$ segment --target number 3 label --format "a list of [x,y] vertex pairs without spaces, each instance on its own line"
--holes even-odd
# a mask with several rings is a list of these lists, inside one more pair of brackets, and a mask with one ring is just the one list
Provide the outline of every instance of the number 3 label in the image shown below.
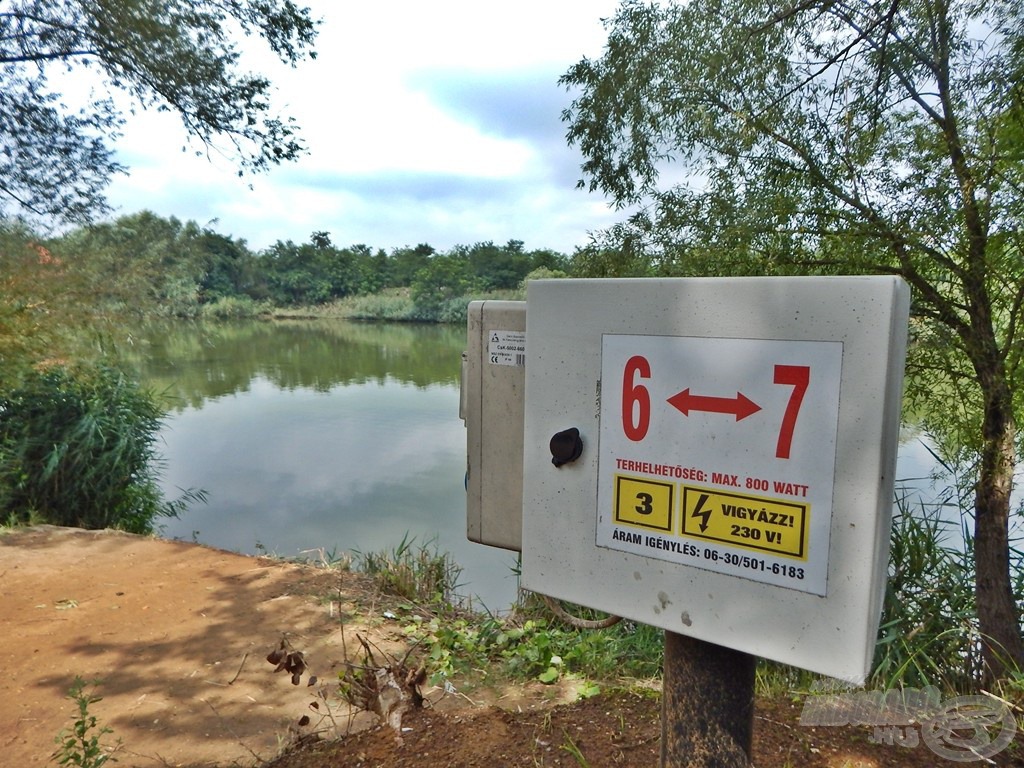
[[636,500],[639,502],[635,509],[638,514],[645,515],[650,515],[653,511],[653,496],[648,493],[641,492],[636,494]]

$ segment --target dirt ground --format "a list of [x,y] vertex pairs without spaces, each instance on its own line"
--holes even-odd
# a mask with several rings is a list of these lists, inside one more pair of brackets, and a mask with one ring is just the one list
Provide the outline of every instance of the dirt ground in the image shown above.
[[[337,670],[357,650],[356,633],[395,653],[401,648],[398,626],[387,618],[387,607],[357,574],[237,555],[196,545],[121,534],[41,526],[0,535],[0,582],[3,596],[0,617],[0,765],[25,768],[50,764],[58,732],[72,726],[78,711],[65,694],[76,676],[99,681],[92,690],[103,698],[88,710],[113,731],[104,743],[121,742],[115,757],[121,766],[178,766],[184,768],[359,766],[461,766],[658,766],[660,750],[660,713],[657,692],[613,691],[573,703],[573,688],[527,685],[503,691],[427,689],[427,708],[406,714],[401,735],[378,725],[368,712],[352,717],[336,697]],[[873,743],[871,727],[807,727],[798,725],[802,702],[782,699],[756,703],[753,763],[761,768],[873,768],[948,764],[923,744],[913,748]],[[319,683],[291,686],[285,674],[275,674],[265,657],[284,638],[304,654]],[[1021,765],[1016,745],[994,757],[998,766]],[[295,743],[316,729],[333,738]],[[296,725],[306,715],[311,724]]]

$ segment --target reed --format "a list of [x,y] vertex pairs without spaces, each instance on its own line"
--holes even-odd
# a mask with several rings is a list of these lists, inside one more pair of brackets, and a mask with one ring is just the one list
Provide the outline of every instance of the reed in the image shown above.
[[203,492],[190,490],[174,501],[165,500],[157,482],[162,461],[155,447],[164,414],[153,397],[122,371],[107,365],[75,366],[56,364],[31,372],[16,389],[0,397],[0,505],[10,521],[26,523],[38,519],[52,524],[92,529],[115,528],[136,533],[153,533],[159,517],[176,516],[189,503],[205,499]]

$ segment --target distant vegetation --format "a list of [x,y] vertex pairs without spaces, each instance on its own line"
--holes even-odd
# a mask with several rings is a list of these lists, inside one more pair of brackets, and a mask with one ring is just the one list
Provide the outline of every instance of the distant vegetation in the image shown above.
[[[261,251],[252,251],[244,241],[192,223],[141,212],[106,223],[83,227],[56,238],[32,238],[25,232],[19,234],[34,244],[23,251],[16,267],[23,280],[60,277],[65,284],[75,283],[75,302],[108,312],[184,317],[210,316],[223,318],[268,313],[275,309],[312,308],[348,299],[356,314],[383,319],[436,322],[464,320],[466,297],[518,288],[528,274],[540,270],[545,274],[559,274],[568,268],[569,258],[550,249],[527,250],[522,240],[511,240],[500,246],[490,241],[458,246],[442,253],[426,243],[387,251],[364,244],[337,246],[327,232],[314,232],[307,243],[280,241]],[[365,300],[353,305],[351,301],[360,296]]]

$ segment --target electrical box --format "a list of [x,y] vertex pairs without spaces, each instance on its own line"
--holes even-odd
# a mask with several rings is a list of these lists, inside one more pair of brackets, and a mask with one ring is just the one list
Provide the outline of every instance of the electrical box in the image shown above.
[[526,353],[526,303],[511,301],[476,301],[469,304],[467,324],[467,348],[463,361],[460,413],[467,427],[467,538],[472,541],[516,551],[521,549],[523,459],[524,393]]
[[[885,587],[910,290],[898,277],[531,280],[527,297],[522,477],[517,489],[514,458],[481,454],[470,470],[471,495],[480,495],[476,540],[486,540],[492,514],[502,520],[502,539],[514,540],[511,506],[522,496],[522,587],[710,642],[858,683],[870,668]],[[480,395],[484,429],[498,428],[514,448],[522,367],[488,361],[468,378],[501,388]],[[486,304],[477,309],[480,348],[514,328],[510,320],[486,321]],[[507,463],[508,477],[474,477],[480,466]],[[498,493],[501,512],[487,510],[490,495]]]

